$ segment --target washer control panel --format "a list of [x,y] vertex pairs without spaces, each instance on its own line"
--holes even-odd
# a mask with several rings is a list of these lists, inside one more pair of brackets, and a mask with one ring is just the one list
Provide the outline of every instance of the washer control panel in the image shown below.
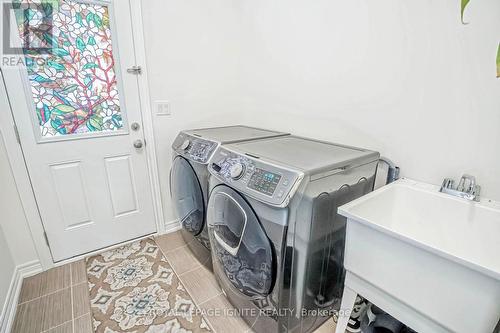
[[285,167],[265,162],[254,156],[244,155],[231,151],[223,147],[219,147],[215,153],[208,166],[210,173],[220,180],[240,191],[254,198],[276,206],[285,207],[293,195],[299,183],[303,176],[301,172],[289,169]]
[[172,146],[173,150],[180,155],[181,155],[188,159],[196,162],[205,164],[209,162],[209,161],[219,144],[218,142],[213,141],[201,138],[182,132],[176,137]]
[[280,174],[272,172],[260,168],[256,168],[250,179],[247,185],[250,188],[262,193],[269,195],[273,195],[280,181],[282,176]]

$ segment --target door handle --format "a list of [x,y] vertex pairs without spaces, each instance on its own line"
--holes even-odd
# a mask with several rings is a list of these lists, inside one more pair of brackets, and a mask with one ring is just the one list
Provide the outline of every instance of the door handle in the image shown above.
[[233,256],[236,256],[239,249],[240,245],[234,248],[227,244],[218,234],[215,230],[213,232],[215,240],[216,240],[219,245],[220,245],[228,252]]
[[136,139],[133,143],[133,146],[137,149],[141,149],[143,146],[143,141],[139,139],[137,141]]

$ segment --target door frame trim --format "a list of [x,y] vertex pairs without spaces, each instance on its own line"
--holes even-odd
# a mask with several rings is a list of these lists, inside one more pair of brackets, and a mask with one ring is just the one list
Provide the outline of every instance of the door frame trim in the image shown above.
[[144,135],[146,142],[145,148],[147,157],[150,181],[153,196],[155,217],[158,235],[166,232],[166,228],[164,218],[158,163],[156,152],[156,145],[154,133],[151,99],[149,84],[147,63],[143,24],[142,13],[142,0],[129,0],[131,11],[131,19],[136,59],[136,61],[143,69],[142,73],[138,75],[139,94],[141,106],[141,112],[144,130]]
[[13,117],[12,110],[7,89],[7,82],[2,70],[0,77],[2,87],[0,89],[4,90],[8,107],[0,116],[0,135],[2,135],[8,160],[24,213],[38,258],[43,269],[47,269],[53,266],[53,262],[50,250],[45,241],[44,230],[43,224],[39,213],[37,204],[31,184],[27,167],[24,158],[24,153],[20,144],[17,140],[17,136],[14,129],[15,123]]
[[[152,195],[156,228],[156,234],[166,233],[166,227],[164,221],[163,209],[159,179],[159,171],[157,162],[155,141],[153,127],[153,121],[150,98],[149,83],[147,74],[146,53],[143,26],[141,0],[129,0],[131,12],[131,20],[136,61],[144,69],[141,74],[137,76],[144,137],[147,143],[145,147]],[[6,117],[7,122],[1,124],[6,150],[25,215],[27,220],[33,242],[43,269],[46,270],[57,265],[53,260],[50,250],[46,243],[44,234],[45,232],[30,179],[22,146],[17,141],[14,129],[15,124],[11,106]],[[8,100],[7,79],[2,75],[0,84],[5,84]]]

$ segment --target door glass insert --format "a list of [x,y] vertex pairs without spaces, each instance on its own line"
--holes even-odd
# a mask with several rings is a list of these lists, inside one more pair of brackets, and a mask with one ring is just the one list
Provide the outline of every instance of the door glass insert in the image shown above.
[[116,72],[116,59],[113,53],[109,7],[100,3],[79,2],[68,0],[57,0],[37,2],[31,0],[19,2],[15,12],[20,34],[23,41],[23,51],[32,95],[34,102],[41,137],[50,137],[97,132],[117,131],[123,127]]
[[222,193],[219,193],[214,196],[214,206],[218,207],[218,210],[214,213],[222,215],[214,220],[214,230],[230,247],[235,248],[239,245],[240,240],[246,221],[246,216],[241,207],[237,203],[236,201],[227,195]]
[[[214,188],[210,197],[209,206],[207,213],[207,220],[211,244],[215,259],[214,264],[222,273],[220,277],[224,280],[223,284],[228,284],[244,295],[257,298],[268,296],[272,289],[275,273],[273,249],[269,240],[255,213],[247,202],[235,191],[223,184]],[[237,249],[236,253],[230,251],[227,247]]]
[[199,181],[193,168],[187,160],[182,157],[176,157],[173,163],[171,171],[170,180],[171,196],[179,219],[183,228],[196,236],[202,231],[204,224],[205,212],[205,208],[202,190]]

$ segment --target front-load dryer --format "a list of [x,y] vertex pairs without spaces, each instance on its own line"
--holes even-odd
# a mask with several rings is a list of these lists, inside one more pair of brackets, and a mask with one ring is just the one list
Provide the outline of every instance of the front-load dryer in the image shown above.
[[176,213],[182,227],[181,232],[184,239],[197,259],[207,267],[211,268],[210,246],[207,230],[205,226],[206,206],[208,199],[208,187],[209,173],[207,169],[207,164],[217,148],[223,144],[283,136],[289,134],[280,132],[244,126],[228,126],[224,127],[198,129],[181,131],[173,142],[173,159],[170,174],[170,192]]
[[378,152],[293,136],[225,145],[217,149],[209,166],[211,190],[207,214],[207,222],[212,249],[212,259],[214,272],[223,291],[245,320],[257,332],[312,332],[339,309],[343,289],[344,273],[343,262],[346,222],[345,218],[337,214],[338,207],[373,190],[375,175],[379,156]]

